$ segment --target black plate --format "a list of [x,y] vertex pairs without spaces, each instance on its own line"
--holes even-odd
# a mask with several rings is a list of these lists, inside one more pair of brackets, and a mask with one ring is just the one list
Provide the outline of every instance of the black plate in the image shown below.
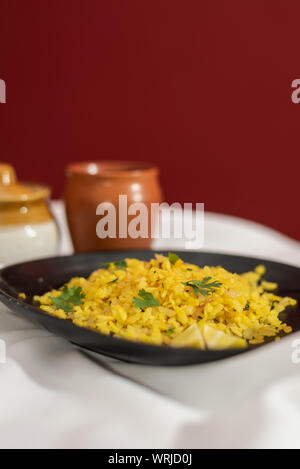
[[[180,349],[164,346],[155,346],[133,342],[104,335],[100,333],[74,325],[71,321],[63,320],[47,314],[32,304],[32,298],[34,294],[42,294],[52,288],[57,288],[74,276],[87,276],[102,263],[124,259],[124,257],[134,257],[147,260],[153,257],[153,251],[116,251],[112,252],[101,252],[43,259],[9,266],[0,271],[0,299],[7,307],[20,315],[40,324],[53,333],[63,337],[73,343],[95,352],[130,362],[153,365],[181,365],[207,362],[228,357],[251,350],[254,346],[243,349],[234,349],[218,351],[199,350],[190,348]],[[267,279],[279,283],[279,294],[291,296],[300,302],[300,269],[296,267],[269,261],[245,257],[201,252],[176,252],[184,261],[194,263],[198,265],[220,265],[232,272],[241,273],[252,269],[262,262],[267,268]],[[283,319],[296,330],[300,330],[300,308],[297,306],[286,311]],[[24,302],[17,297],[20,292],[27,293],[27,298]]]

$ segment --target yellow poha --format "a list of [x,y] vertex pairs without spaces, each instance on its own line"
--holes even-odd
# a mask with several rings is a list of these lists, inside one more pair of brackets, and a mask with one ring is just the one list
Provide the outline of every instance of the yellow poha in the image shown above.
[[208,266],[201,267],[185,262],[173,255],[166,257],[158,254],[148,262],[132,258],[127,259],[120,263],[112,263],[106,268],[101,268],[93,272],[87,279],[82,277],[73,278],[66,284],[64,292],[73,291],[81,292],[81,300],[75,301],[71,308],[61,308],[58,300],[63,297],[61,289],[50,291],[41,296],[33,297],[39,303],[42,310],[63,319],[68,319],[78,326],[94,329],[102,333],[146,343],[209,348],[243,347],[249,344],[262,343],[267,337],[277,337],[282,333],[289,333],[293,329],[279,319],[279,314],[288,307],[296,305],[296,300],[288,297],[281,297],[275,294],[276,284],[262,279],[265,273],[265,266],[257,266],[255,270],[242,274],[231,273],[223,268]]

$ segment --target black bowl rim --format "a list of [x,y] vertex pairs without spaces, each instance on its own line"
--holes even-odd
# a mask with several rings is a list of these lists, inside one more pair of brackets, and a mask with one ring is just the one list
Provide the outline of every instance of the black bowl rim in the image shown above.
[[[193,354],[208,354],[216,358],[214,359],[223,358],[227,351],[229,356],[234,355],[253,350],[263,346],[269,345],[273,343],[272,341],[257,345],[249,344],[245,348],[223,349],[218,350],[208,349],[203,350],[190,347],[173,347],[165,345],[161,345],[149,344],[107,335],[95,330],[79,326],[70,321],[68,321],[73,328],[86,330],[95,335],[101,336],[102,340],[112,340],[122,346],[127,346],[131,345],[136,349],[152,351],[163,350],[169,350],[180,351],[186,353],[193,352]],[[138,257],[139,252],[146,253],[161,254],[166,255],[171,250],[121,250],[119,251],[96,251],[57,256],[53,256],[7,265],[0,269],[0,281],[6,283],[3,277],[3,273],[10,268],[21,267],[26,264],[36,264],[47,261],[58,261],[62,262],[67,259],[99,255],[109,253],[120,254],[120,259],[130,255]],[[46,315],[53,321],[67,321],[52,315],[42,310],[37,306],[29,304],[11,295],[0,287],[0,300],[5,306],[9,308],[9,304],[13,303],[41,317]],[[300,269],[296,265],[279,262],[265,258],[259,258],[243,255],[239,255],[228,253],[208,251],[198,251],[173,249],[172,252],[182,254],[194,252],[198,254],[216,255],[225,256],[229,258],[244,259],[250,260],[254,262],[261,263],[267,262],[279,266],[288,266],[296,269]],[[281,340],[286,339],[283,336]]]

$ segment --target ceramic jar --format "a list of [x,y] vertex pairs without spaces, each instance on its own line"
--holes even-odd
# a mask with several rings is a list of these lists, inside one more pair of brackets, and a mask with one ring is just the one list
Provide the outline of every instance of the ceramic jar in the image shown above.
[[[149,248],[151,244],[151,222],[151,203],[162,203],[162,194],[158,178],[158,168],[152,165],[144,163],[113,161],[100,161],[98,162],[90,162],[76,163],[69,165],[66,172],[67,180],[65,194],[66,212],[75,252],[82,252],[114,249],[136,249]],[[133,217],[125,213],[126,207],[120,205],[120,196],[127,200],[127,207],[136,202],[144,204],[148,211],[148,236],[135,238],[128,236],[120,235],[119,227],[120,213],[126,220],[127,225]],[[116,208],[116,237],[100,238],[96,230],[97,224],[100,219],[98,206],[104,203],[112,205]]]
[[59,239],[58,229],[55,221],[50,212],[46,202],[50,194],[49,188],[45,186],[34,184],[22,184],[17,181],[14,169],[9,164],[0,164],[0,266],[35,258],[45,257],[57,254]]

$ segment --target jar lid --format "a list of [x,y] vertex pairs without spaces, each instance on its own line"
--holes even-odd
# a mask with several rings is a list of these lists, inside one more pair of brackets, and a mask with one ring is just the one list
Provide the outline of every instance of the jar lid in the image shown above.
[[0,163],[0,202],[17,202],[32,201],[42,199],[48,197],[50,193],[50,189],[46,186],[34,184],[26,184],[18,182],[14,168],[8,164]]

